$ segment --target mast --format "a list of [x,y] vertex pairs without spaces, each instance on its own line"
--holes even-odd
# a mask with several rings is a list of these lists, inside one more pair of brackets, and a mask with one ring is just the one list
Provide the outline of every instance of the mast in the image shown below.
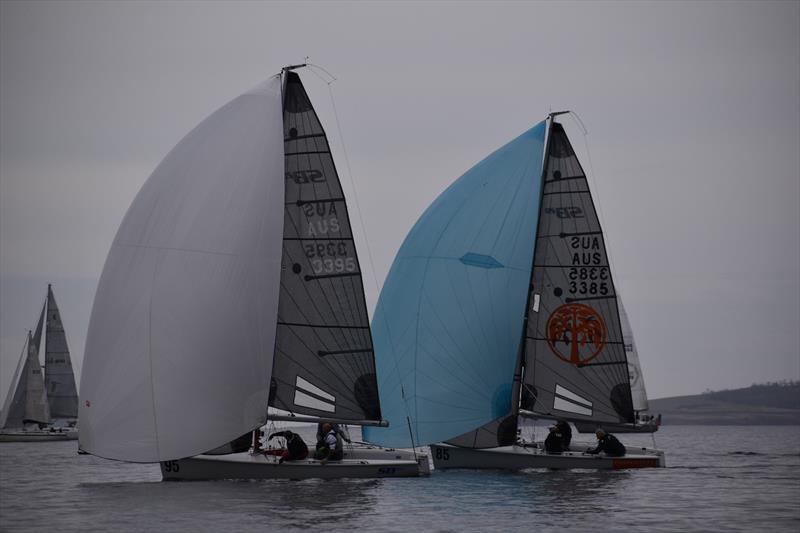
[[[520,414],[520,404],[523,372],[525,367],[525,356],[526,350],[528,325],[531,308],[531,296],[534,287],[533,280],[536,257],[536,248],[538,239],[534,238],[534,244],[533,255],[531,259],[531,265],[524,319],[520,342],[520,347],[519,360],[514,375],[514,384],[512,390],[512,407],[515,409],[514,414]],[[545,120],[549,120],[544,148],[542,170],[540,179],[539,196],[538,200],[539,210],[537,214],[537,234],[539,230],[539,224],[541,217],[543,192],[544,191],[551,137],[552,137],[552,124],[556,116],[569,113],[568,109],[567,111],[550,112]]]

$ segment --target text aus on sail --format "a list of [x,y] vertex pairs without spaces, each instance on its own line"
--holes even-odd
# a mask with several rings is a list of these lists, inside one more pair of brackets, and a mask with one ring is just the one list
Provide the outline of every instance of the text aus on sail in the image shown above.
[[[341,241],[336,239],[342,229],[338,216],[337,204],[344,200],[331,199],[319,201],[296,201],[306,218],[301,222],[305,227],[299,229],[307,238],[321,239],[313,243],[304,243],[303,250],[311,265],[314,276],[350,273],[358,271],[358,266],[351,237],[343,237]],[[290,172],[286,172],[286,179],[294,181],[298,185],[313,183],[324,183],[326,179],[324,174],[319,170],[312,169]],[[302,268],[300,264],[296,263],[292,267],[294,272],[299,274]]]

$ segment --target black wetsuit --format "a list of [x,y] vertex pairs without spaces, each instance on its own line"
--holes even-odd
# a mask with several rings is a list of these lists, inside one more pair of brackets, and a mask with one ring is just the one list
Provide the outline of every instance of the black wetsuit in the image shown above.
[[572,434],[571,429],[568,422],[564,421],[558,421],[556,424],[556,428],[561,435],[563,451],[569,450]]
[[286,440],[286,448],[290,454],[285,460],[297,460],[306,458],[308,454],[308,450],[307,446],[300,436],[292,431],[286,430],[287,431],[277,432],[270,435],[269,439],[276,437],[284,437]]
[[606,434],[600,439],[599,439],[597,447],[587,453],[597,454],[601,452],[605,452],[605,454],[609,456],[620,457],[625,455],[626,449],[624,445],[612,434]]
[[547,437],[544,442],[545,449],[547,453],[554,454],[560,454],[564,451],[563,446],[563,436],[557,431],[551,431]]

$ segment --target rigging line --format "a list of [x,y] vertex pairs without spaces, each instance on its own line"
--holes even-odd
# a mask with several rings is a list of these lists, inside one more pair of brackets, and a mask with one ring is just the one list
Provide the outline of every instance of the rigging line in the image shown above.
[[[346,202],[342,200],[344,204],[345,225],[351,235],[350,239],[353,243],[354,256],[358,267],[358,272],[353,274],[351,280],[357,277],[358,281],[358,288],[354,287],[352,283],[349,285],[352,290],[347,292],[345,284],[345,278],[338,276],[318,276],[313,279],[318,279],[339,277],[340,285],[345,294],[349,309],[351,310],[351,315],[358,314],[360,319],[360,312],[362,307],[368,323],[369,319],[363,287],[363,277],[358,258],[354,239],[352,235],[352,227]],[[328,190],[328,196],[333,197],[335,196],[331,190],[331,186],[334,181],[342,198],[344,195],[341,185],[341,181],[330,149],[330,144],[317,114],[312,105],[308,111],[304,113],[304,129],[306,126],[305,122],[308,121],[308,130],[313,131],[319,129],[328,149],[327,156],[331,163],[335,180],[331,180],[326,181],[326,186]],[[303,93],[308,100],[307,92],[303,86]],[[341,301],[337,294],[337,299],[341,307]],[[356,299],[354,303],[351,299],[351,295]],[[370,335],[370,345],[372,345],[372,340]],[[369,252],[368,242],[367,242],[367,248]],[[330,91],[330,83],[326,82],[329,86]],[[356,303],[355,306],[349,304]],[[341,136],[341,128],[339,130]]]
[[[570,111],[569,114],[575,124],[582,130],[585,149],[592,183],[590,187],[594,190],[597,200],[595,203],[595,209],[600,220],[601,227],[605,228],[604,231],[604,238],[608,245],[607,250],[610,248],[611,240],[606,221],[602,208],[602,204],[601,197],[590,151],[588,141],[588,131],[576,111]],[[610,256],[607,251],[608,259],[612,272],[617,270],[613,266]]]
[[[365,225],[358,195],[358,189],[355,183],[347,151],[331,85],[337,79],[331,75],[332,79],[327,85],[338,133],[347,170],[348,180],[353,191],[353,197],[358,215],[359,223],[364,236],[364,239],[373,280],[376,292],[376,298],[380,293],[380,288],[377,279],[373,257],[369,241],[367,230]],[[322,70],[327,73],[323,68]]]
[[[342,147],[343,154],[350,184],[353,191],[353,197],[361,228],[363,233],[373,280],[379,301],[380,290],[369,240],[360,205],[357,188],[355,185],[348,154],[346,148],[333,93],[331,85],[337,79],[325,69],[317,65],[309,64],[312,68],[308,69],[319,78],[323,79],[313,68],[318,68],[330,76],[331,80],[325,83],[327,85],[339,137]],[[405,409],[412,446],[416,456],[416,444],[410,418],[410,411],[403,384],[400,379],[401,395]],[[391,341],[391,333],[387,318],[384,312],[384,320],[390,340],[391,350],[397,373],[399,376],[399,369],[397,361],[397,355],[394,349],[394,345]],[[376,302],[375,313],[377,310],[378,300]],[[361,278],[363,282],[363,270]]]

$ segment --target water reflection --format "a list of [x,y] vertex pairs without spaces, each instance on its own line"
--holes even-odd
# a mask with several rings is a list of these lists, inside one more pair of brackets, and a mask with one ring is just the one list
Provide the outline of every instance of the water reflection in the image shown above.
[[327,525],[336,524],[341,525],[373,510],[376,504],[376,491],[384,481],[372,479],[368,480],[344,479],[340,480],[310,480],[298,481],[282,480],[259,482],[263,487],[266,496],[264,515],[280,517],[283,522],[298,527],[309,528],[322,523]]

